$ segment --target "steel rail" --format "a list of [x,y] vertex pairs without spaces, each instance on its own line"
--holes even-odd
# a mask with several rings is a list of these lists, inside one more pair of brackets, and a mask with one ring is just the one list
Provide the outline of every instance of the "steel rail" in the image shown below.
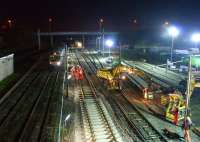
[[[114,134],[109,121],[106,115],[106,110],[104,109],[100,100],[96,94],[94,87],[92,83],[89,79],[86,72],[84,72],[85,76],[85,79],[80,86],[81,87],[80,100],[82,115],[83,119],[83,123],[85,127],[90,128],[90,136],[93,137],[89,140],[95,141],[98,139],[104,140],[107,141],[118,141],[115,136],[115,134]],[[84,66],[81,62],[77,56],[77,59],[79,63],[82,67]],[[99,137],[99,134],[103,134],[101,135],[105,137]],[[87,84],[87,86],[84,86],[84,84]],[[93,107],[92,111],[91,108],[91,107]],[[98,123],[99,125],[99,126],[97,125]],[[100,129],[97,128],[100,127]],[[87,131],[86,128],[85,131]]]
[[[131,127],[135,129],[135,131],[141,139],[142,141],[147,142],[145,141],[160,142],[165,142],[167,141],[160,132],[157,131],[153,126],[143,115],[140,111],[139,112],[135,105],[131,103],[130,103],[125,96],[124,92],[122,91],[120,96],[123,97],[126,102],[123,105],[119,103],[119,98],[117,99],[113,97],[112,97],[115,102],[116,103],[118,107],[124,115],[126,119],[131,126]],[[124,105],[128,105],[129,109],[130,107],[130,114],[127,109],[126,109]]]

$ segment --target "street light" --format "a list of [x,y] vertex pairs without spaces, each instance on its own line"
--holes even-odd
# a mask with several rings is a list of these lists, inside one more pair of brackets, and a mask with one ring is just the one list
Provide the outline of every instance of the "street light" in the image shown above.
[[106,39],[106,44],[108,47],[112,47],[114,44],[114,42],[112,40],[108,39],[107,41]]
[[196,49],[198,45],[198,44],[200,41],[200,33],[194,33],[193,35],[192,33],[191,40],[193,42],[194,42]]
[[167,26],[169,25],[169,22],[167,21],[165,21],[164,25]]
[[103,25],[104,21],[101,17],[99,20],[99,29],[100,33],[102,33]]
[[[195,48],[199,47],[198,46],[199,41],[200,43],[200,33],[193,33],[191,37],[191,40],[194,44]],[[198,70],[198,66],[196,66],[197,68]]]
[[[49,24],[49,33],[53,32],[52,31],[52,26],[53,20],[50,16],[48,20]],[[53,37],[54,36],[50,35],[50,43],[52,49],[53,47]]]
[[135,23],[133,24],[137,24],[137,20],[135,18],[133,22]]
[[171,54],[170,59],[172,63],[173,57],[172,53],[173,55],[172,51],[173,53],[174,39],[179,35],[180,31],[174,26],[172,26],[168,28],[168,33],[171,37],[172,38],[171,45]]
[[101,52],[101,35],[100,37],[96,37],[96,47],[98,50],[98,52]]
[[50,21],[48,22],[52,22],[52,18],[47,19]]
[[12,28],[12,20],[10,19],[8,19],[8,22],[7,20],[9,28]]
[[109,49],[109,58],[110,56],[110,48],[113,47],[114,43],[111,39],[106,40],[106,44],[105,42],[106,45]]
[[[99,24],[100,34],[101,34],[100,38],[102,41],[102,48],[103,52],[102,50],[103,54],[104,57],[104,21],[101,17],[99,20]],[[102,37],[102,38],[101,39],[101,37]]]

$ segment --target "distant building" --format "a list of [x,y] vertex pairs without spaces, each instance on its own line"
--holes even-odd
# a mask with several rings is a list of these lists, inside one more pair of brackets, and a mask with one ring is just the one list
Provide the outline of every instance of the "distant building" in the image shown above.
[[182,49],[176,49],[174,52],[177,54],[183,54],[187,55],[192,54],[198,54],[199,52],[199,48],[191,48],[187,49],[183,50],[185,49],[181,50]]
[[142,45],[137,44],[133,47],[136,49],[148,49],[150,51],[154,52],[165,51],[169,51],[170,49],[170,47],[168,46],[155,45],[141,44]]

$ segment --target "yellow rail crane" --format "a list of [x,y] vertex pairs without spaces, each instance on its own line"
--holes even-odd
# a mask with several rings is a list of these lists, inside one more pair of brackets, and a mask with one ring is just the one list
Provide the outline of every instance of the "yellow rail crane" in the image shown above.
[[168,95],[169,103],[168,101],[167,106],[165,114],[166,119],[172,122],[177,125],[178,125],[178,123],[179,121],[184,119],[185,107],[185,101],[182,96],[182,95],[175,92],[176,93],[170,94]]
[[106,84],[108,89],[113,90],[120,90],[121,88],[120,81],[125,79],[126,78],[124,74],[126,73],[131,74],[137,75],[140,76],[144,76],[144,73],[141,71],[135,68],[126,66],[121,64],[118,65],[111,69],[98,69],[96,75],[97,73],[97,77],[101,78],[106,80],[107,84]]
[[[172,94],[169,94],[168,97],[168,101],[166,105],[167,106],[165,115],[166,119],[177,124],[178,122],[179,121],[184,119],[185,110],[186,104],[186,102],[181,94],[177,92],[176,92]],[[195,88],[199,88],[200,86],[199,78],[192,78],[191,83],[191,92],[192,92],[193,92]],[[192,93],[189,94],[191,95],[188,97],[191,97]]]

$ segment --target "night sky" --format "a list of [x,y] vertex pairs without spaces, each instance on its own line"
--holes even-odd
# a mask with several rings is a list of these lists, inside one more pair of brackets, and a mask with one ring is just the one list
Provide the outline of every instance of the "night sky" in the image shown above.
[[91,31],[98,30],[98,19],[103,18],[105,22],[105,28],[110,31],[125,30],[130,30],[133,25],[133,19],[137,19],[141,28],[152,27],[156,25],[160,25],[167,20],[173,23],[184,26],[189,27],[196,28],[200,27],[200,0],[120,0],[93,0],[91,1],[85,0],[32,0],[5,0],[1,1],[0,10],[0,24],[3,24],[7,18],[12,18],[17,24],[22,25],[28,25],[34,28],[39,28],[45,29],[48,25],[48,17],[52,17],[54,21],[54,30],[83,31]]

